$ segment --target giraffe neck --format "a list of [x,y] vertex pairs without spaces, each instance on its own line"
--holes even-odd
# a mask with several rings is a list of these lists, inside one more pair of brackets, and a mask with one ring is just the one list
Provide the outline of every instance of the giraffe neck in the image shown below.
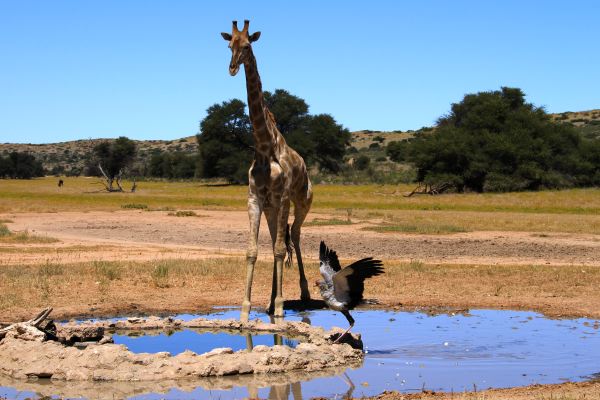
[[256,59],[251,49],[248,58],[244,65],[246,79],[248,102],[248,106],[250,115],[250,119],[253,127],[253,135],[255,146],[255,152],[257,156],[270,157],[273,153],[276,141],[276,137],[269,127],[265,113],[262,86],[257,66]]

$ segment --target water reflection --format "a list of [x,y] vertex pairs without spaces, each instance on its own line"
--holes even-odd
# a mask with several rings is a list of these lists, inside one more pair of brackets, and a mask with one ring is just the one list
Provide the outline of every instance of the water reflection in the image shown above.
[[251,350],[257,345],[271,346],[284,344],[292,348],[296,347],[299,342],[296,338],[283,337],[278,334],[247,334],[236,331],[196,329],[189,328],[185,329],[167,332],[158,330],[146,331],[125,331],[121,330],[113,333],[114,344],[121,344],[127,346],[129,350],[135,353],[150,353],[167,352],[174,356],[189,350],[201,355],[216,348],[228,347],[235,351],[247,349]]
[[[189,399],[208,398],[223,399],[234,398],[275,399],[280,400],[289,399],[300,400],[310,396],[302,394],[302,383],[312,380],[340,375],[343,376],[345,368],[325,369],[311,372],[295,371],[283,374],[265,374],[202,378],[183,380],[140,382],[69,382],[41,379],[34,381],[17,380],[0,375],[0,395],[10,399],[40,398],[58,396],[62,398],[83,398],[103,400],[108,399]],[[354,386],[347,376],[349,388],[346,392],[340,392],[338,396],[351,396]]]
[[[24,399],[36,392],[42,395],[57,395],[68,398],[81,397],[96,399],[130,398],[143,399],[185,399],[208,398],[229,399],[249,398],[295,399],[317,397],[333,398],[371,396],[387,390],[395,390],[406,393],[428,390],[461,392],[478,388],[519,386],[591,379],[593,374],[598,372],[598,360],[600,356],[600,322],[587,319],[553,320],[536,313],[516,311],[476,310],[467,313],[430,315],[414,312],[390,312],[378,310],[362,310],[352,313],[356,320],[356,331],[362,334],[366,352],[364,362],[349,369],[326,369],[309,373],[298,371],[281,374],[207,378],[184,381],[121,383],[18,381],[0,377],[0,397]],[[286,320],[311,322],[326,329],[332,326],[344,326],[346,320],[338,313],[324,310],[307,312],[286,312]],[[239,341],[241,349],[251,349],[258,345],[289,344],[292,339],[272,334],[261,337],[238,334],[236,339],[228,338],[224,346],[211,342],[212,347],[231,347],[232,340]],[[239,310],[222,310],[202,317],[225,319],[239,317]],[[252,312],[251,319],[271,320],[265,313]],[[179,315],[180,319],[193,319],[198,315]],[[28,394],[18,394],[16,390],[26,390]]]

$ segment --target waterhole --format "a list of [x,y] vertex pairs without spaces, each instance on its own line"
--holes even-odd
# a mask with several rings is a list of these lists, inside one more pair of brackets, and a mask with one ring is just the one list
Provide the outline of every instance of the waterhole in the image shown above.
[[[0,377],[0,395],[10,399],[22,399],[46,396],[64,397],[157,399],[194,399],[198,398],[233,399],[250,397],[284,399],[320,397],[332,398],[350,395],[356,397],[376,395],[388,389],[409,393],[424,390],[463,392],[483,389],[588,380],[599,372],[600,342],[600,322],[588,319],[550,319],[533,312],[489,310],[471,310],[467,313],[430,315],[417,312],[397,312],[377,310],[353,311],[356,323],[353,331],[361,333],[365,347],[365,359],[361,368],[310,373],[295,373],[264,376],[258,375],[201,379],[190,382],[114,383],[70,382],[65,383],[49,381],[26,382]],[[294,347],[297,341],[276,335],[242,335],[229,332],[206,332],[189,330],[138,336],[114,335],[115,342],[125,344],[134,352],[167,352],[177,354],[188,349],[200,353],[219,347],[230,347],[237,350],[259,345],[283,344]],[[341,314],[327,310],[305,312],[286,311],[286,320],[307,322],[328,329],[333,326],[346,327],[348,323]],[[204,318],[239,318],[239,309],[220,309]],[[254,312],[250,317],[270,321],[266,314]],[[177,315],[181,319],[192,319],[199,315]]]
[[230,347],[234,351],[252,348],[257,345],[271,346],[276,345],[284,345],[295,348],[299,341],[276,334],[242,334],[236,332],[211,331],[186,329],[172,332],[163,332],[159,331],[143,333],[138,332],[126,334],[113,333],[114,343],[126,345],[131,352],[138,353],[150,353],[167,352],[175,356],[187,350],[200,354],[208,352],[216,348]]

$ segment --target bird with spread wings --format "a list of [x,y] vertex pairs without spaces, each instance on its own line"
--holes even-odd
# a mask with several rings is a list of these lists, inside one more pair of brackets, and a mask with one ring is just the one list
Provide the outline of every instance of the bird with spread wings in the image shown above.
[[336,339],[335,344],[353,328],[355,321],[348,311],[352,309],[363,301],[364,283],[365,279],[384,273],[382,260],[375,260],[371,257],[359,260],[349,265],[342,269],[336,252],[329,248],[321,240],[320,247],[320,272],[324,280],[315,282],[318,287],[325,302],[331,309],[339,311],[345,316],[350,325],[348,329]]

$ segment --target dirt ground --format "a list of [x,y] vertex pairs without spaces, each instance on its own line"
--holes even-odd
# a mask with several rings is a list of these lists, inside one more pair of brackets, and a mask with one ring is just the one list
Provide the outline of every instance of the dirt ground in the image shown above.
[[[233,256],[242,267],[247,241],[248,224],[246,212],[240,211],[201,210],[196,217],[174,217],[165,212],[131,211],[112,212],[11,213],[0,215],[11,231],[27,231],[32,234],[60,239],[54,243],[0,243],[0,266],[80,263],[90,261],[149,261],[166,259],[203,260]],[[534,265],[569,270],[600,270],[600,235],[587,234],[491,231],[432,235],[375,232],[362,229],[382,221],[373,218],[367,222],[345,225],[307,226],[303,228],[302,247],[305,260],[312,263],[318,258],[318,244],[323,239],[345,260],[374,256],[388,262],[408,262],[416,260],[426,265],[466,265],[475,268],[493,265],[501,267]],[[451,273],[441,277],[437,287],[419,289],[418,273],[411,282],[409,273],[406,284],[414,288],[415,294],[399,289],[397,295],[393,286],[377,297],[385,307],[450,306],[533,309],[551,314],[600,317],[600,295],[593,294],[597,287],[593,280],[581,278],[568,295],[558,295],[545,287],[543,296],[528,296],[527,286],[517,286],[528,277],[516,274],[514,290],[510,292],[510,284],[496,286],[496,296],[483,289],[452,293],[442,297],[443,288],[457,286]],[[209,290],[199,287],[174,285],[159,291],[134,282],[132,288],[123,280],[112,283],[115,293],[111,301],[103,304],[90,301],[56,308],[55,317],[79,315],[108,315],[116,313],[160,311],[169,312],[199,310],[217,304],[238,304],[242,295],[242,271],[234,284],[225,277]],[[469,399],[541,399],[552,398],[595,399],[600,390],[600,383],[580,383],[481,392],[477,394],[451,397]],[[255,284],[255,302],[264,304],[270,284],[266,266],[263,276],[258,275]],[[263,219],[260,237],[260,259],[266,263],[272,259],[267,228]],[[0,320],[6,322],[26,316],[34,305],[24,306],[2,311]],[[396,393],[384,393],[379,398],[387,400],[420,398],[427,399],[450,398],[447,394],[424,394],[407,396]],[[494,284],[480,277],[468,282],[474,288],[481,288],[487,284],[494,292]],[[333,218],[332,215],[312,213],[308,220]],[[78,290],[98,290],[84,283]],[[129,292],[132,296],[120,298],[120,292]],[[458,275],[457,280],[468,280],[470,276]],[[284,292],[294,296],[287,285]],[[219,298],[216,303],[207,300]]]
[[[143,260],[174,257],[193,259],[228,255],[243,256],[246,250],[248,226],[247,213],[242,211],[202,211],[199,217],[174,217],[165,212],[135,211],[112,212],[30,213],[5,214],[0,217],[14,222],[7,224],[12,231],[25,231],[60,239],[56,244],[26,244],[25,248],[42,247],[49,250],[41,260],[52,260],[54,250],[56,261],[65,262],[120,259]],[[373,232],[361,229],[380,222],[375,219],[366,222],[344,225],[307,226],[303,228],[302,244],[303,256],[308,259],[317,259],[319,242],[323,240],[347,260],[371,256],[387,260],[409,261],[418,260],[425,263],[458,264],[512,264],[579,265],[600,266],[600,235],[562,233],[542,234],[526,232],[489,231],[433,235]],[[13,252],[0,260],[0,264],[29,263],[40,263],[40,256],[26,250]],[[270,241],[266,222],[263,218],[260,236],[260,257],[270,260]],[[332,216],[312,213],[307,222],[315,218],[326,219]],[[60,251],[78,246],[80,251]],[[106,246],[112,249],[106,252]]]
[[[16,291],[16,295],[29,301],[14,300],[15,305],[0,309],[0,322],[29,317],[30,307],[45,306],[46,299],[37,293],[42,289],[50,293],[55,317],[67,317],[79,315],[106,315],[118,313],[198,311],[217,305],[236,305],[243,296],[244,260],[248,229],[246,212],[203,210],[196,217],[174,217],[165,212],[131,210],[112,212],[17,213],[0,215],[10,229],[60,239],[54,243],[16,242],[0,242],[0,266],[31,266],[31,291]],[[317,263],[319,241],[324,239],[343,260],[349,261],[368,256],[380,258],[390,267],[384,276],[367,285],[366,296],[376,297],[381,306],[406,309],[439,308],[497,308],[534,310],[553,316],[600,317],[600,235],[568,233],[543,234],[526,232],[476,232],[433,235],[376,232],[361,229],[380,222],[376,219],[349,225],[309,225],[313,219],[328,220],[332,215],[312,213],[303,231],[302,246],[309,282],[318,277]],[[86,273],[85,267],[70,266],[63,275],[51,276],[46,284],[49,288],[41,287],[35,269],[44,264],[80,264],[92,261],[147,262],[174,260],[194,266],[219,258],[223,261],[209,265],[204,277],[189,272],[179,278],[174,276],[158,290],[151,282],[152,264],[140,269],[122,271],[122,279],[110,280],[110,286],[101,284],[104,277]],[[270,291],[272,253],[268,231],[263,220],[260,238],[260,263],[255,274],[253,303],[259,306],[266,304]],[[284,278],[284,293],[287,299],[294,299],[298,292],[297,274],[285,273]],[[310,284],[313,298],[318,298],[317,290]],[[37,304],[31,296],[39,297]],[[402,267],[401,262],[411,263]]]

